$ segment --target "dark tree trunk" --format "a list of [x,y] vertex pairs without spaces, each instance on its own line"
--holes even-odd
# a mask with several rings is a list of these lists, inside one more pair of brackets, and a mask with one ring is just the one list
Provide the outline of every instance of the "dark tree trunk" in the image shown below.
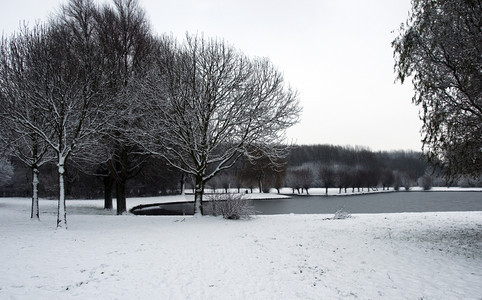
[[109,209],[110,211],[113,207],[112,190],[112,189],[114,181],[113,179],[109,174],[108,176],[104,177],[103,181],[104,187],[104,209]]
[[116,192],[117,214],[120,215],[127,211],[126,210],[126,187],[127,177],[128,169],[127,171],[128,163],[128,156],[126,147],[123,146],[121,152],[118,164],[118,170],[115,176],[116,176],[115,182],[116,184]]
[[120,215],[126,212],[126,197],[125,186],[126,188],[125,180],[119,180],[117,181],[116,182],[116,197],[117,211],[117,215]]
[[263,193],[263,187],[264,173],[265,172],[261,171],[258,177],[258,183],[259,193]]
[[182,173],[180,183],[181,195],[184,195],[185,193],[185,175],[186,174]]

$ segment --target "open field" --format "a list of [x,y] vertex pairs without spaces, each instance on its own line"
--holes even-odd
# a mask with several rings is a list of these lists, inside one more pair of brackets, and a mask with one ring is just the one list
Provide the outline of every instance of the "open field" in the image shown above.
[[332,215],[293,215],[259,216],[249,220],[229,221],[213,217],[145,217],[129,215],[114,216],[102,209],[102,201],[69,201],[68,230],[55,230],[55,216],[56,201],[41,200],[41,222],[31,221],[29,217],[29,199],[15,198],[0,198],[0,266],[0,299],[7,299],[148,299],[336,299],[340,298],[385,299],[481,299],[482,292],[482,212],[381,214],[354,215],[349,219],[331,220]]

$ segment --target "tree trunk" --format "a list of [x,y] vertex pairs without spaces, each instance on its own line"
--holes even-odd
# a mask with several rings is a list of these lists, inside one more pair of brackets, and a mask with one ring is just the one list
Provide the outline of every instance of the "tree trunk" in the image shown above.
[[[59,198],[58,202],[57,221],[57,228],[63,228],[67,229],[67,216],[65,195],[64,176],[65,170],[63,161],[64,159],[63,158],[59,158],[58,170],[59,180]],[[63,214],[63,218],[61,220],[61,214]]]
[[202,197],[203,199],[204,188],[204,184],[203,180],[201,176],[196,176],[195,188],[195,192],[194,211],[194,216],[201,216],[203,213],[202,206],[203,202]]
[[116,197],[117,211],[117,215],[120,215],[126,212],[126,193],[125,191],[126,187],[126,183],[124,178],[122,178],[116,181]]
[[183,173],[182,172],[180,184],[181,186],[180,185],[181,191],[181,195],[185,195],[185,174]]
[[263,171],[262,170],[258,177],[258,183],[259,193],[263,193],[264,192],[263,189],[263,181],[265,176]]
[[126,187],[128,171],[127,172],[128,164],[128,156],[126,147],[122,146],[117,168],[114,168],[114,172],[116,188],[116,197],[117,211],[117,215],[120,215],[126,212]]
[[259,193],[263,193],[263,189],[262,180],[260,177],[258,180],[258,183]]
[[325,187],[325,194],[328,195],[328,187]]
[[104,177],[103,181],[104,185],[104,209],[107,209],[112,210],[113,206],[112,193],[113,181],[113,177],[112,179],[111,175],[106,176],[108,177]]
[[31,219],[35,219],[39,220],[39,206],[38,194],[38,190],[39,178],[38,180],[39,171],[38,169],[35,165],[32,169],[32,200],[31,215]]

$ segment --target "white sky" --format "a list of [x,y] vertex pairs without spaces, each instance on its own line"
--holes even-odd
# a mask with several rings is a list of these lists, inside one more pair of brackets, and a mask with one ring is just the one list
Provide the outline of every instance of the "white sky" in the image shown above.
[[[373,150],[391,150],[400,149],[421,150],[420,129],[422,124],[418,117],[418,108],[411,103],[412,87],[406,83],[403,87],[394,81],[392,49],[390,43],[396,37],[399,24],[406,20],[410,6],[410,0],[241,0],[139,0],[140,4],[146,11],[155,33],[170,33],[182,39],[187,31],[191,33],[203,33],[207,37],[220,37],[248,55],[268,57],[284,74],[290,85],[298,90],[303,110],[300,123],[288,131],[289,140],[297,144],[326,144],[367,146]],[[0,30],[9,35],[17,29],[20,21],[25,20],[32,24],[37,20],[44,20],[67,0],[1,0]]]

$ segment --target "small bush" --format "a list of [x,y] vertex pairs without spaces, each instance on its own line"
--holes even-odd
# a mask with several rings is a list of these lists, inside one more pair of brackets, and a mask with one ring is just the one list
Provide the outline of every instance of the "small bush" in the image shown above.
[[243,219],[248,219],[257,212],[254,209],[250,200],[245,199],[242,194],[234,194],[229,193],[225,194],[214,194],[209,196],[210,206],[211,213],[215,216],[222,215],[224,219],[230,219],[234,220]]
[[345,208],[341,208],[337,210],[332,218],[337,220],[340,219],[344,219],[351,218],[351,214],[344,209]]
[[432,187],[432,178],[430,176],[424,175],[418,179],[418,185],[424,189],[422,190],[430,190]]

